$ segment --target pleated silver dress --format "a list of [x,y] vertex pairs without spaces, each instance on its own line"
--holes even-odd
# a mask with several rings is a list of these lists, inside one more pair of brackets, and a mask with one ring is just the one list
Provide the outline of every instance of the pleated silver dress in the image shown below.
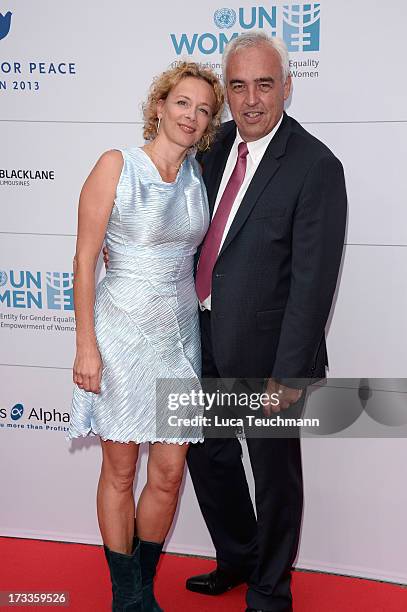
[[[208,228],[209,212],[206,193],[198,164],[191,155],[185,159],[173,184],[164,182],[154,164],[142,149],[136,147],[122,151],[124,163],[106,233],[106,242],[109,252],[109,266],[106,276],[97,286],[95,304],[95,331],[103,365],[100,395],[74,387],[68,439],[95,434],[106,440],[125,442],[165,442],[174,443],[197,442],[202,440],[201,426],[196,425],[165,428],[167,413],[162,405],[157,409],[156,383],[162,379],[168,379],[170,391],[200,390],[201,355],[197,300],[193,276],[194,255]],[[189,416],[200,415],[200,408],[192,406]]]

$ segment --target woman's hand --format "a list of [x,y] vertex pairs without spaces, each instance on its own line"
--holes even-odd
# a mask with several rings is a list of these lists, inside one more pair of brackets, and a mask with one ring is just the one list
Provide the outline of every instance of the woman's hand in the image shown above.
[[76,357],[73,368],[73,382],[78,385],[79,388],[96,393],[100,393],[100,386],[102,370],[102,361],[99,350],[96,345],[90,347],[77,349]]

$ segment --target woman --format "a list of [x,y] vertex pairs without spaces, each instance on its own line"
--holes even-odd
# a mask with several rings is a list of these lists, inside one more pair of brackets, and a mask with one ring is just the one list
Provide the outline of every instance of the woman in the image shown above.
[[[74,289],[77,330],[77,351],[73,371],[74,391],[69,438],[93,434],[100,435],[103,457],[97,496],[98,518],[112,581],[113,610],[160,610],[153,593],[153,580],[163,543],[174,517],[188,443],[200,441],[200,429],[178,438],[164,437],[156,432],[155,383],[160,378],[197,381],[200,374],[200,350],[197,302],[193,279],[193,256],[207,229],[209,218],[206,194],[197,162],[189,153],[192,147],[208,148],[220,121],[223,104],[222,88],[215,74],[192,63],[183,63],[159,76],[153,84],[144,111],[144,138],[149,141],[144,147],[103,153],[85,183],[80,198]],[[147,481],[137,505],[136,526],[133,484],[140,442],[150,442]],[[97,259],[105,237],[109,252],[109,270],[94,294],[94,276]]]

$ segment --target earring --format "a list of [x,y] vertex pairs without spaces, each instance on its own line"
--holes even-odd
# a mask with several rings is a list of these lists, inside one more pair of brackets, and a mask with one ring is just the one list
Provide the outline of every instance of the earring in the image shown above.
[[156,118],[158,119],[157,130],[157,135],[159,132],[161,120],[161,117]]

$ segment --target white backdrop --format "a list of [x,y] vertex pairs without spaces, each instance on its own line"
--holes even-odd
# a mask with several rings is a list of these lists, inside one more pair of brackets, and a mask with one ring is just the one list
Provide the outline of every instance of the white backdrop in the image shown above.
[[[109,148],[141,143],[140,106],[152,77],[175,61],[186,58],[208,63],[220,72],[219,41],[248,29],[250,23],[287,38],[293,30],[283,19],[287,0],[255,5],[247,0],[231,0],[221,22],[218,3],[212,0],[192,6],[183,0],[142,4],[127,0],[101,0],[25,3],[9,0],[0,2],[0,13],[12,12],[9,32],[6,19],[0,20],[0,186],[1,217],[0,240],[0,441],[1,477],[0,534],[100,544],[95,511],[95,494],[101,453],[96,438],[67,443],[64,438],[70,403],[74,332],[70,270],[75,243],[77,198],[82,183],[99,154]],[[403,78],[405,2],[396,0],[389,6],[376,1],[321,0],[319,15],[309,31],[314,50],[291,51],[295,87],[287,111],[330,146],[344,163],[349,197],[349,220],[342,274],[328,335],[331,377],[406,378],[407,230],[405,163],[407,151],[407,88]],[[407,583],[406,534],[403,510],[407,504],[407,489],[403,486],[407,451],[403,437],[374,439],[304,439],[305,512],[298,566]],[[214,554],[187,474],[181,502],[166,550],[194,553]],[[139,470],[138,489],[142,486],[146,456],[144,452]]]

